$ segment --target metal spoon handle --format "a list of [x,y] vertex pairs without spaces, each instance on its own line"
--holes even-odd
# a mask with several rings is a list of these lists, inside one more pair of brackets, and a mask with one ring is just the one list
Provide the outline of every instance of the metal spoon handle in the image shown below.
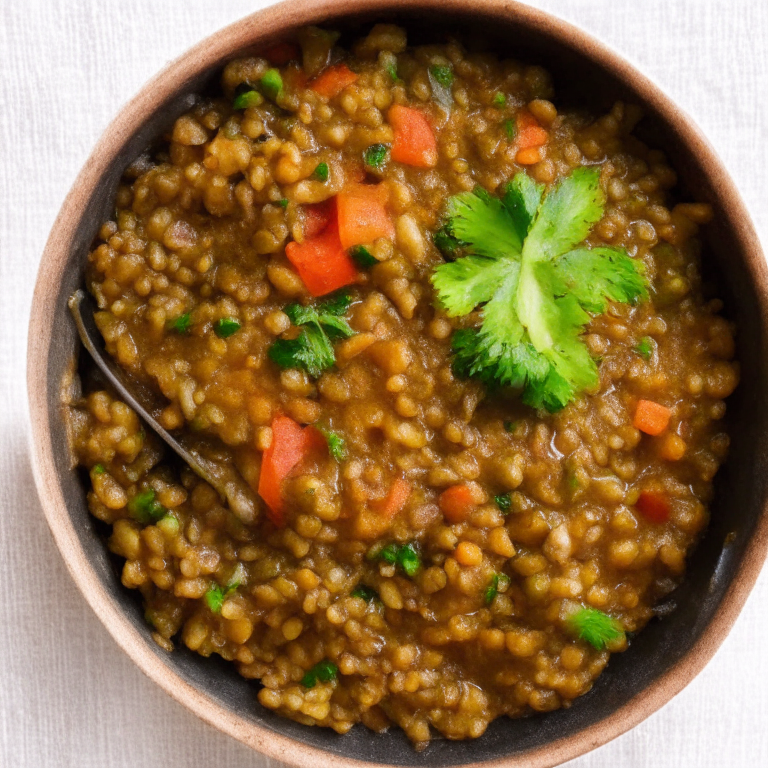
[[101,336],[94,318],[94,307],[91,299],[81,288],[69,298],[68,305],[75,322],[81,342],[99,369],[124,402],[134,410],[151,430],[157,434],[196,474],[212,486],[243,523],[250,524],[256,520],[259,503],[253,491],[236,469],[229,464],[220,464],[204,457],[195,449],[184,445],[166,430],[126,385],[124,372],[120,368],[104,350]]

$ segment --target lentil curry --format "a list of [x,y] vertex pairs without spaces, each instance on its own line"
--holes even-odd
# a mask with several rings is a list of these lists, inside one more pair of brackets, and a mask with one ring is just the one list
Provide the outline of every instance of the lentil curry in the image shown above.
[[88,260],[87,284],[98,303],[97,321],[109,351],[130,375],[166,398],[157,418],[169,430],[202,436],[239,470],[253,492],[249,509],[229,509],[212,487],[175,461],[106,387],[91,384],[69,410],[75,454],[90,475],[89,510],[110,527],[109,548],[122,559],[122,584],[140,591],[155,641],[170,652],[177,641],[205,656],[218,653],[259,686],[260,704],[302,723],[346,731],[359,721],[377,732],[399,724],[418,749],[427,746],[432,728],[451,739],[478,738],[494,718],[554,710],[587,692],[610,658],[653,616],[653,605],[681,581],[687,555],[706,525],[712,479],[729,446],[721,421],[738,376],[731,325],[719,315],[721,301],[704,299],[698,265],[699,229],[712,215],[706,204],[670,203],[676,175],[661,152],[649,149],[631,134],[640,112],[619,102],[603,117],[557,111],[547,71],[467,52],[457,42],[410,48],[402,28],[379,24],[345,52],[332,32],[311,28],[257,57],[236,59],[224,68],[220,94],[199,98],[162,145],[132,163],[117,194],[115,219],[104,223]]

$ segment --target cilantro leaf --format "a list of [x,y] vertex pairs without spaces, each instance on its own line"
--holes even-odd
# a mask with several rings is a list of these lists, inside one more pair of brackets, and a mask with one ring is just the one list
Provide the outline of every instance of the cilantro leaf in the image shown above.
[[492,196],[479,186],[472,192],[461,193],[449,199],[447,212],[450,222],[450,234],[467,244],[468,253],[487,257],[494,260],[510,254],[519,253],[522,247],[522,240],[515,237],[517,231],[507,209],[498,198]]
[[567,629],[576,637],[587,642],[598,650],[604,650],[607,644],[624,636],[624,630],[620,622],[607,614],[597,609],[584,607],[574,613],[566,619]]
[[433,274],[432,283],[437,291],[442,305],[449,315],[456,316],[468,314],[479,304],[489,301],[494,295],[505,276],[501,269],[492,268],[493,261],[483,256],[469,255],[464,258],[438,266]]
[[268,353],[270,359],[282,368],[301,368],[314,378],[319,377],[323,370],[331,367],[335,362],[335,354],[329,339],[319,326],[312,325],[303,328],[299,336],[293,339],[277,339],[270,347]]
[[128,510],[132,517],[142,524],[149,524],[158,521],[164,517],[167,511],[165,507],[156,499],[156,491],[152,488],[148,488],[138,493],[130,499],[127,505]]
[[358,584],[350,593],[352,597],[357,597],[369,602],[373,600],[377,600],[379,596],[375,589],[364,584]]
[[316,685],[318,681],[325,682],[329,682],[335,680],[338,674],[338,666],[329,660],[323,660],[306,672],[301,681],[301,685],[307,688],[312,688]]
[[531,224],[540,206],[545,186],[536,183],[527,174],[519,173],[506,186],[503,202],[512,219],[521,242],[525,239],[528,234]]
[[635,261],[622,249],[599,247],[591,249],[575,249],[563,255],[553,264],[554,277],[563,293],[570,292],[588,312],[599,314],[605,312],[608,300],[625,303],[633,302],[638,298],[647,298],[647,291],[642,269],[642,262]]
[[330,455],[337,461],[344,461],[347,457],[347,452],[346,443],[343,437],[338,433],[322,428],[318,428],[325,438],[327,443]]
[[318,312],[322,315],[327,315],[344,316],[349,309],[352,303],[352,298],[348,291],[339,291],[323,301],[318,307]]
[[636,352],[647,361],[652,358],[655,347],[655,343],[651,337],[646,336],[642,338],[635,348]]
[[272,361],[283,368],[297,368],[305,370],[311,377],[318,378],[324,370],[333,366],[335,362],[335,353],[331,341],[351,337],[355,332],[343,316],[351,304],[351,298],[348,293],[343,292],[315,306],[304,306],[298,303],[293,303],[285,307],[284,311],[294,325],[303,327],[299,335],[292,339],[277,339],[269,348],[268,355]]
[[591,315],[605,312],[608,301],[629,302],[648,297],[642,265],[623,250],[609,247],[574,248],[586,238],[593,224],[601,218],[605,200],[599,185],[599,169],[582,167],[553,186],[548,193],[522,172],[505,187],[503,200],[479,189],[449,199],[446,231],[463,243],[464,256],[436,268],[431,279],[439,302],[449,316],[462,316],[482,306],[482,325],[455,331],[452,342],[454,372],[459,376],[480,378],[488,387],[508,386],[522,389],[523,403],[555,412],[598,382],[597,366],[580,336]]
[[528,234],[526,244],[529,254],[535,254],[536,259],[542,261],[550,260],[564,253],[580,243],[587,237],[591,228],[602,216],[605,199],[599,184],[600,168],[583,167],[575,170],[568,176],[559,181],[548,193],[542,202],[535,220]]

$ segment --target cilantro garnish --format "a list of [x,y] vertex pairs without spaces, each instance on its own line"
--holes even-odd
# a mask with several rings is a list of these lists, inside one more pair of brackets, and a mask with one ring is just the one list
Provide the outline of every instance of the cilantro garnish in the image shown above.
[[635,351],[646,360],[650,360],[653,354],[655,343],[650,337],[643,337],[637,345],[636,344]]
[[323,660],[307,671],[301,680],[301,685],[307,688],[312,688],[316,685],[318,681],[327,682],[335,680],[338,674],[338,666],[332,662],[327,660]]
[[448,66],[438,65],[434,65],[429,68],[429,73],[442,87],[450,87],[454,80],[453,70]]
[[271,346],[268,353],[271,360],[283,368],[300,368],[316,378],[326,369],[335,364],[335,356],[332,341],[352,336],[355,332],[343,317],[352,302],[349,294],[343,292],[316,306],[306,306],[296,303],[287,306],[284,310],[294,325],[303,327],[300,333],[295,339],[278,339]]
[[413,543],[402,545],[395,543],[391,543],[381,548],[375,549],[368,554],[369,559],[380,560],[399,567],[407,576],[412,578],[418,571],[421,566],[421,559]]
[[239,330],[241,326],[240,322],[236,319],[232,317],[227,317],[221,318],[214,324],[214,332],[221,338],[225,339],[231,336]]
[[264,101],[263,96],[248,83],[244,82],[239,84],[235,90],[235,98],[233,102],[233,108],[237,110],[260,106]]
[[446,112],[450,112],[453,105],[453,96],[451,87],[454,80],[454,75],[452,70],[449,66],[433,65],[428,69],[428,77],[434,99]]
[[313,173],[313,178],[319,181],[324,182],[328,181],[329,173],[329,167],[327,163],[321,161],[316,167]]
[[608,301],[629,302],[648,296],[641,264],[620,249],[610,247],[578,248],[602,214],[605,200],[599,185],[599,168],[579,168],[556,184],[548,193],[523,172],[516,175],[500,200],[481,189],[451,197],[448,203],[448,226],[450,234],[465,244],[466,255],[453,262],[439,265],[431,278],[440,304],[451,317],[466,315],[482,304],[482,326],[458,330],[453,337],[454,369],[458,376],[476,377],[488,385],[522,388],[525,404],[555,412],[569,403],[578,393],[598,384],[597,366],[580,336],[591,314],[604,313]]
[[602,611],[593,608],[583,607],[566,619],[566,624],[569,631],[579,639],[586,641],[598,650],[603,650],[608,643],[623,637],[624,630],[620,622]]
[[511,508],[511,493],[506,493],[504,494],[496,495],[494,498],[495,503],[499,509],[504,515],[508,514]]
[[225,586],[215,585],[207,590],[204,596],[207,605],[213,613],[220,613],[223,603],[227,596],[233,592],[245,581],[246,575],[245,569],[242,563],[238,563],[232,575]]
[[320,427],[319,430],[323,435],[327,442],[330,455],[337,461],[344,461],[347,457],[347,452],[345,440],[340,434]]
[[510,578],[506,574],[500,573],[493,574],[493,576],[489,585],[484,592],[484,601],[486,605],[490,605],[499,593],[506,591],[510,583]]
[[369,268],[378,264],[378,260],[374,257],[366,247],[361,245],[355,245],[349,251],[351,256],[360,267],[365,268]]
[[357,597],[369,602],[378,599],[378,593],[373,588],[363,584],[358,584],[350,594],[353,597]]
[[268,69],[260,81],[260,84],[263,94],[273,101],[277,100],[283,88],[283,81],[278,69]]
[[446,259],[452,260],[456,258],[460,255],[461,248],[461,244],[450,232],[445,224],[433,233],[433,243]]
[[379,57],[380,62],[391,79],[394,83],[398,80],[397,63],[397,58],[392,52],[386,51],[382,51]]
[[165,507],[156,500],[156,492],[151,487],[137,493],[137,494],[129,500],[127,507],[129,512],[134,519],[143,524],[147,524],[158,521],[164,517],[167,511]]
[[167,329],[175,331],[182,335],[188,334],[192,324],[190,312],[187,312],[174,319],[168,321],[166,324]]
[[366,165],[377,170],[381,170],[387,159],[389,148],[386,144],[375,144],[368,147],[365,151],[363,157]]

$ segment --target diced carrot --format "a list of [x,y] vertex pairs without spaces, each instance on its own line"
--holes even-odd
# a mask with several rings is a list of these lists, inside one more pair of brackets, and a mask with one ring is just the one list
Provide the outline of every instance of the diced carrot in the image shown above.
[[285,42],[280,42],[267,49],[262,55],[274,66],[282,66],[293,60],[300,60],[300,50],[297,44]]
[[268,517],[277,527],[284,526],[284,499],[282,495],[282,483],[287,476],[308,452],[308,438],[310,437],[302,427],[292,419],[283,415],[276,415],[271,422],[272,440],[270,447],[263,452],[261,468],[258,485],[258,493],[268,506]]
[[382,201],[383,197],[388,195],[388,188],[383,184],[377,185],[353,185],[336,195],[337,203],[339,234],[342,247],[347,249],[355,245],[370,243],[381,237],[394,238],[394,227]]
[[339,94],[344,88],[353,83],[358,79],[358,75],[350,70],[346,65],[342,63],[328,68],[312,81],[310,86],[317,94],[326,98],[330,99]]
[[542,158],[542,154],[539,147],[529,147],[518,151],[517,152],[515,158],[516,162],[521,165],[533,165],[539,162]]
[[542,128],[534,116],[528,110],[521,110],[517,115],[516,121],[517,131],[515,139],[515,143],[518,149],[522,150],[533,147],[540,147],[546,144],[549,137],[546,130]]
[[411,487],[409,483],[402,478],[398,478],[394,482],[387,495],[384,499],[372,503],[371,507],[375,509],[383,518],[390,520],[396,516],[405,506],[411,494]]
[[405,164],[417,167],[430,168],[436,166],[438,159],[437,142],[432,127],[424,114],[419,110],[396,104],[389,108],[387,118],[393,129],[394,137],[391,153],[392,160]]
[[325,230],[331,220],[332,212],[332,204],[331,199],[323,202],[304,206],[304,219],[303,230],[304,240],[314,238]]
[[667,496],[663,492],[650,490],[641,492],[635,505],[639,512],[648,520],[653,523],[660,524],[668,520],[670,513],[670,505]]
[[440,494],[439,501],[439,506],[445,518],[449,523],[453,524],[465,521],[477,506],[477,503],[473,489],[469,485],[463,484],[458,484],[450,487]]
[[671,416],[671,409],[653,401],[642,399],[638,401],[633,421],[634,427],[647,434],[655,436],[661,434],[668,426]]
[[285,248],[286,256],[296,269],[309,292],[314,296],[321,296],[354,282],[357,276],[357,270],[353,261],[342,246],[339,236],[338,218],[336,214],[336,206],[333,204],[330,222],[322,233],[314,237],[305,239],[302,243],[292,242],[288,243]]

